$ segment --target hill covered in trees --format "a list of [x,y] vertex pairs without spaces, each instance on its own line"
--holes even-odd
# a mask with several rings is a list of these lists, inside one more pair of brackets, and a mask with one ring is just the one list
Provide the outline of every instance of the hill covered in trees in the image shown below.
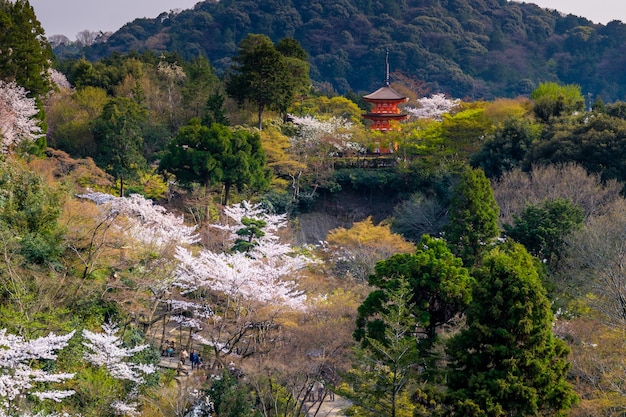
[[58,44],[55,50],[60,58],[85,56],[92,61],[117,53],[146,50],[175,52],[187,59],[205,55],[219,73],[228,67],[240,41],[250,33],[265,34],[275,42],[286,37],[295,38],[309,54],[312,80],[339,93],[371,91],[384,81],[385,50],[390,50],[390,67],[396,77],[425,83],[426,89],[468,99],[489,99],[529,94],[540,82],[553,81],[562,84],[578,84],[586,96],[612,102],[626,96],[626,82],[622,76],[626,43],[626,25],[616,20],[604,26],[573,15],[565,15],[530,4],[496,0],[415,0],[407,1],[336,0],[294,1],[211,0],[198,3],[195,8],[177,13],[163,13],[154,19],[135,19],[103,41],[84,48]]

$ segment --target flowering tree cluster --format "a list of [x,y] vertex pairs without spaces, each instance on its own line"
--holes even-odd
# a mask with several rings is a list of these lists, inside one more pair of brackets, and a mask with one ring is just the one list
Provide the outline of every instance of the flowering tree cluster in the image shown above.
[[7,153],[14,147],[23,142],[33,142],[43,136],[41,127],[39,125],[39,120],[35,117],[39,111],[33,98],[29,98],[25,89],[14,82],[7,82],[0,80],[0,152]]
[[0,332],[0,416],[8,416],[19,411],[19,400],[26,395],[42,400],[52,400],[58,402],[75,393],[71,390],[38,390],[38,384],[55,383],[60,383],[72,378],[75,374],[67,373],[51,373],[35,367],[39,360],[54,360],[58,357],[56,352],[63,349],[75,332],[60,336],[53,334],[28,341],[16,335],[8,334],[4,328]]
[[[229,224],[213,226],[229,232],[231,242],[241,237],[241,231],[250,220],[256,225],[263,225],[263,233],[254,234],[252,244],[244,251],[216,252],[204,249],[196,253],[181,247],[177,248],[176,257],[179,263],[175,273],[176,277],[175,284],[188,303],[175,302],[171,305],[181,314],[171,316],[182,327],[189,328],[190,334],[197,342],[212,347],[214,351],[214,360],[221,363],[221,355],[236,352],[241,354],[254,352],[258,347],[258,338],[248,336],[260,333],[265,334],[274,327],[273,319],[282,308],[304,310],[307,299],[305,292],[299,289],[297,280],[304,267],[312,262],[289,245],[281,242],[277,233],[286,226],[286,216],[266,214],[260,206],[244,202],[238,205],[225,208],[225,214],[230,220]],[[225,298],[227,302],[210,305],[215,300]]]
[[297,134],[291,138],[292,147],[300,152],[310,152],[322,147],[333,153],[342,152],[364,152],[366,147],[354,141],[352,133],[353,124],[345,118],[333,116],[325,120],[309,115],[301,117],[290,115],[290,120],[297,128]]
[[93,365],[105,367],[114,379],[131,381],[136,384],[134,388],[125,400],[116,400],[111,405],[115,413],[123,415],[135,415],[138,404],[132,401],[136,396],[138,386],[145,382],[145,376],[156,372],[155,365],[130,362],[134,355],[147,349],[149,345],[139,345],[131,348],[123,345],[123,341],[116,335],[118,328],[109,322],[102,325],[103,332],[98,334],[84,329],[81,333],[85,339],[83,345],[88,349],[84,354],[84,359]]
[[440,92],[439,94],[435,94],[430,97],[425,97],[418,99],[419,107],[413,107],[409,106],[405,107],[405,111],[413,117],[420,119],[429,119],[441,121],[444,114],[450,113],[458,107],[460,103],[461,99],[450,99]]
[[[177,246],[195,244],[200,240],[195,226],[186,226],[182,216],[177,216],[139,195],[132,195],[128,197],[116,197],[105,193],[89,192],[78,197],[93,201],[102,209],[102,222],[118,229],[129,239],[124,245],[133,246],[133,254],[137,258],[133,264],[133,279],[139,291],[133,290],[131,294],[125,294],[125,288],[118,288],[116,296],[130,298],[141,311],[147,325],[154,323],[156,314],[163,314],[164,325],[168,317],[178,317],[177,311],[188,311],[186,304],[184,309],[170,304],[166,310],[159,312],[159,308],[171,302],[170,297],[172,287],[176,279],[174,272],[178,263],[174,256]],[[181,326],[193,328],[200,327],[186,322],[187,317],[179,317]],[[200,306],[196,309],[200,316],[205,306]]]
[[185,294],[203,288],[223,293],[234,300],[240,299],[282,305],[297,309],[302,309],[307,296],[297,289],[297,283],[294,279],[311,260],[299,254],[296,254],[291,246],[280,242],[275,232],[286,226],[286,216],[264,214],[259,205],[252,205],[245,202],[240,205],[227,207],[224,213],[235,223],[231,225],[215,225],[214,227],[230,230],[232,240],[238,237],[237,231],[241,229],[244,219],[249,218],[262,219],[266,225],[263,236],[259,237],[255,245],[247,252],[232,252],[218,253],[203,249],[196,255],[180,246],[177,250],[177,258],[180,262],[177,272],[177,284]]
[[131,237],[145,244],[159,248],[174,244],[192,244],[198,242],[199,238],[196,232],[196,226],[188,226],[184,224],[184,218],[168,212],[164,207],[153,204],[152,200],[147,199],[140,195],[134,194],[128,197],[116,197],[109,194],[95,192],[79,195],[78,197],[91,200],[103,207],[103,216],[108,219],[122,214],[129,222],[125,227],[127,234]]

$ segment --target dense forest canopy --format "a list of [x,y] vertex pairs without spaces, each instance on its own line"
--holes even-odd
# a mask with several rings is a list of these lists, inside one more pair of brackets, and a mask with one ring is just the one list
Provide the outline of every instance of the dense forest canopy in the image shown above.
[[372,91],[381,85],[385,76],[385,51],[389,49],[391,70],[401,76],[425,82],[432,92],[470,99],[489,99],[529,94],[541,82],[550,81],[580,85],[585,96],[611,101],[626,98],[626,85],[623,77],[626,25],[616,20],[605,25],[595,24],[585,18],[540,8],[534,4],[495,0],[411,0],[399,1],[339,0],[292,1],[210,0],[197,3],[196,8],[175,13],[164,13],[154,19],[136,19],[115,32],[84,48],[73,45],[56,45],[55,51],[60,59],[84,56],[94,61],[112,53],[147,50],[176,52],[187,59],[205,55],[220,73],[228,67],[240,41],[250,33],[265,34],[275,42],[286,37],[294,37],[310,56],[311,79],[339,93]]
[[[446,59],[459,57],[460,45],[490,43],[465,34],[517,10],[542,12],[534,6],[434,1],[427,3],[310,3],[294,8],[292,27],[275,23],[285,5],[274,4],[269,15],[251,14],[268,3],[247,4],[230,26],[233,50],[219,59],[167,49],[174,27],[158,49],[117,52],[98,59],[47,59],[49,46],[27,1],[0,1],[0,25],[22,29],[1,39],[0,83],[0,417],[101,417],[126,416],[229,417],[321,415],[322,405],[337,394],[345,415],[402,417],[503,416],[620,416],[624,411],[623,330],[626,319],[624,272],[626,224],[626,104],[595,99],[591,105],[585,89],[578,83],[528,81],[528,95],[506,98],[518,81],[501,81],[511,89],[494,99],[453,98],[435,90],[454,78],[396,72],[389,87],[413,99],[400,109],[408,118],[385,132],[376,130],[362,117],[368,106],[353,90],[341,96],[329,86],[338,80],[320,78],[319,53],[327,53],[329,70],[340,69],[327,20],[340,29],[363,11],[376,23],[360,35],[384,48],[411,10],[430,10],[412,19],[440,36],[430,39]],[[210,12],[232,13],[240,3],[207,2],[179,15],[162,15],[159,24],[165,26],[204,9],[203,30],[212,25]],[[504,52],[519,27],[528,27],[530,20],[521,15],[500,32]],[[299,24],[313,21],[324,28],[316,38],[297,40]],[[556,29],[567,18],[550,14],[556,33],[587,33],[586,26]],[[485,57],[478,47],[454,74],[460,74]],[[279,38],[239,30],[260,21]],[[370,62],[374,51],[363,49],[362,60]],[[449,28],[465,39],[444,38]],[[76,43],[57,53],[79,52]],[[84,52],[109,48],[100,42]],[[179,45],[192,45],[191,37],[178,39]],[[353,44],[345,31],[341,47]],[[528,55],[520,55],[523,63],[536,64]],[[19,68],[40,68],[27,76]]]

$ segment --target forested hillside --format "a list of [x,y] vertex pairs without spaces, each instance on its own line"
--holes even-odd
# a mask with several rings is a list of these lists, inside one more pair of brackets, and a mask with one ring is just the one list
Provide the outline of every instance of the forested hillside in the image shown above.
[[524,96],[474,100],[426,92],[423,84],[397,72],[388,88],[413,99],[400,107],[402,121],[376,131],[364,116],[367,105],[358,94],[339,95],[309,79],[310,57],[298,40],[248,33],[237,44],[221,72],[204,56],[187,59],[174,52],[135,51],[96,59],[56,60],[32,8],[26,0],[0,2],[0,86],[0,417],[202,417],[319,416],[337,394],[346,416],[381,417],[622,416],[625,408],[623,360],[626,315],[624,275],[626,224],[626,105],[622,101],[589,103],[580,85],[541,81]]
[[384,80],[385,51],[389,49],[391,70],[415,82],[423,82],[431,92],[471,99],[489,99],[529,94],[542,81],[581,85],[583,93],[594,99],[600,96],[605,102],[626,98],[626,82],[622,76],[625,66],[623,58],[626,47],[626,26],[617,20],[605,25],[592,24],[589,20],[571,15],[566,16],[528,4],[498,0],[426,0],[392,1],[347,0],[283,1],[210,0],[197,3],[196,8],[175,14],[163,13],[155,19],[138,19],[129,23],[102,42],[84,48],[57,46],[55,50],[61,59],[84,56],[93,61],[117,53],[146,50],[175,52],[187,59],[205,55],[220,74],[227,68],[239,42],[250,33],[266,34],[275,42],[286,37],[294,37],[310,55],[311,77],[316,83],[331,86],[338,93],[374,91]]

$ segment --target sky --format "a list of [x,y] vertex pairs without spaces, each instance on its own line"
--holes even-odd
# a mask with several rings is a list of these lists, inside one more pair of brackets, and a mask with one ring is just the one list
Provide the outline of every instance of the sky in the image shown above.
[[201,0],[30,0],[38,20],[43,26],[46,36],[61,34],[75,41],[76,34],[84,30],[94,31],[113,32],[117,30],[127,23],[137,18],[156,18],[160,13],[178,9],[190,9]]
[[595,23],[600,23],[605,24],[613,20],[620,20],[626,23],[626,1],[622,0],[526,0],[523,2],[536,4],[543,8],[555,9],[562,12],[569,13],[579,16],[585,17]]
[[[38,19],[41,23],[47,36],[62,34],[73,40],[76,38],[76,34],[84,30],[109,32],[117,30],[127,23],[137,18],[156,18],[160,13],[178,9],[190,9],[201,0],[30,0]],[[541,7],[553,9],[585,17],[595,23],[606,23],[612,20],[620,20],[626,23],[626,0],[527,0],[528,3],[535,3]]]

